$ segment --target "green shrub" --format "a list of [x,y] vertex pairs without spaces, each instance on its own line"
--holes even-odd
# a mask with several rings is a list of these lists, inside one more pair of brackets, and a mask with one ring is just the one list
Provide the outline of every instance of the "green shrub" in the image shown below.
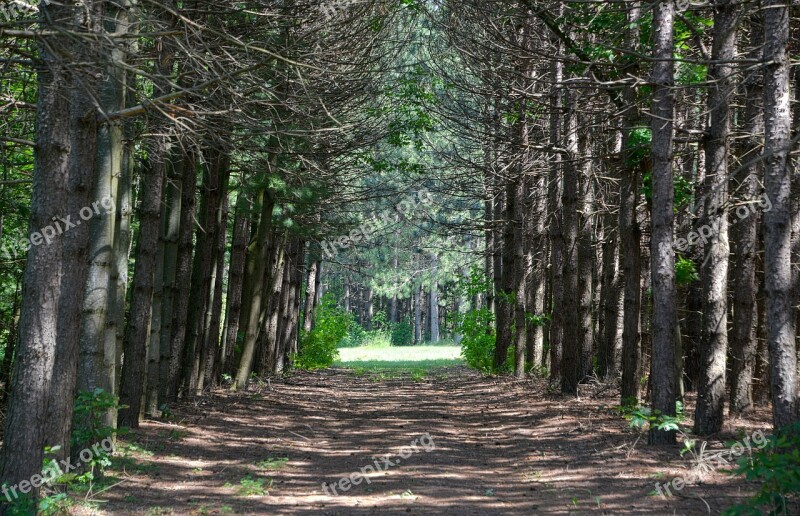
[[797,505],[800,501],[800,423],[796,423],[784,431],[769,437],[765,446],[752,454],[752,458],[745,456],[739,460],[738,467],[732,474],[744,475],[748,480],[760,482],[761,486],[757,494],[746,503],[726,509],[723,513],[727,516],[770,514],[768,515],[797,514]]
[[338,343],[338,348],[353,348],[363,346],[366,340],[367,340],[368,334],[361,325],[356,322],[355,318],[352,314],[348,314],[350,321],[348,331],[344,338]]
[[338,344],[347,336],[351,321],[351,316],[337,307],[334,297],[330,295],[325,295],[316,310],[316,323],[313,330],[301,336],[298,353],[292,356],[293,366],[299,369],[310,370],[328,367],[338,358]]
[[396,323],[392,329],[391,336],[391,346],[409,346],[413,344],[413,329],[410,323],[406,321],[401,321],[403,322]]
[[[485,373],[497,372],[494,367],[495,336],[494,321],[494,315],[486,307],[478,310],[471,310],[461,315],[458,322],[458,330],[463,336],[461,341],[462,355],[469,366]],[[509,348],[509,356],[506,362],[505,370],[510,370],[510,366],[514,363],[513,358],[513,349]]]
[[[469,366],[485,373],[502,372],[510,371],[514,360],[514,349],[510,346],[504,367],[499,372],[494,366],[495,339],[496,341],[494,314],[487,308],[473,309],[459,315],[457,322],[457,331],[463,336],[461,341],[462,355]],[[459,284],[459,291],[468,298],[488,292],[492,287],[492,281],[481,269],[473,269],[468,277],[462,279]]]
[[391,323],[389,323],[387,315],[385,311],[377,311],[372,318],[372,322],[373,332],[378,330],[383,331],[387,331],[390,329]]

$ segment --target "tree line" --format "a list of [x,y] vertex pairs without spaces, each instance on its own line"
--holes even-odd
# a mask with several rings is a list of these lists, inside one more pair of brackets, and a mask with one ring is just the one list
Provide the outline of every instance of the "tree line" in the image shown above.
[[[120,403],[103,409],[104,425],[136,428],[143,417],[158,417],[167,404],[223,385],[244,390],[252,378],[290,370],[323,293],[331,291],[367,330],[381,311],[391,325],[407,321],[416,342],[463,337],[468,312],[486,314],[477,327],[495,370],[510,369],[516,377],[543,370],[561,392],[574,396],[588,380],[619,381],[621,403],[646,403],[669,417],[686,392],[696,391],[695,433],[706,435],[720,431],[725,418],[771,402],[777,429],[799,420],[797,321],[800,198],[796,173],[800,122],[796,8],[786,1],[687,3],[623,0],[601,3],[472,1],[248,2],[85,0],[50,3],[0,22],[3,129],[0,139],[0,239],[0,336],[5,348],[0,373],[8,406],[0,482],[14,485],[39,473],[46,448],[61,458],[70,457],[70,436],[85,422],[73,410],[77,393],[106,392]],[[392,214],[358,242],[330,253],[330,244],[385,209]],[[403,214],[396,203],[425,189],[430,200]],[[674,432],[652,431],[651,443],[674,442]]]

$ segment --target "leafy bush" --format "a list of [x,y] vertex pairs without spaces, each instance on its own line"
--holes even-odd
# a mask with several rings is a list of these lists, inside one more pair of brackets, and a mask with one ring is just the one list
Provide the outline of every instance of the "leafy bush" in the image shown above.
[[394,325],[391,332],[391,346],[409,346],[413,344],[413,329],[410,323],[405,320]]
[[385,331],[390,329],[391,323],[389,323],[387,315],[385,311],[377,311],[374,315],[372,319],[372,326],[375,331]]
[[348,314],[350,321],[348,331],[344,338],[338,343],[338,348],[352,348],[364,345],[367,339],[368,334],[361,325],[356,322],[355,318],[352,314]]
[[683,408],[683,403],[679,401],[676,402],[676,416],[663,415],[659,410],[653,411],[650,407],[637,405],[635,399],[627,399],[619,408],[621,415],[630,422],[630,427],[641,432],[647,431],[651,429],[655,429],[663,431],[681,431],[681,425],[685,419]]
[[723,513],[728,516],[768,514],[772,515],[797,513],[797,507],[792,507],[800,502],[800,423],[796,423],[784,431],[769,437],[766,445],[760,450],[754,452],[751,457],[743,457],[733,474],[744,475],[748,480],[761,482],[761,486],[757,494],[746,503],[726,509]]
[[494,371],[494,352],[495,344],[494,315],[488,309],[484,308],[479,310],[471,310],[459,316],[459,331],[463,336],[461,341],[462,355],[469,366],[487,373]]
[[[463,336],[461,341],[462,355],[469,366],[485,373],[510,371],[514,360],[514,347],[509,347],[507,358],[505,365],[501,371],[497,371],[494,366],[495,335],[494,314],[487,308],[469,310],[463,314],[459,315],[457,323],[457,331]],[[492,280],[479,269],[473,269],[468,277],[463,278],[459,284],[459,291],[468,298],[488,292],[492,287]]]
[[316,310],[316,323],[313,330],[301,336],[298,353],[292,356],[293,365],[299,369],[310,370],[328,367],[338,358],[338,344],[347,336],[351,321],[351,316],[338,308],[334,297],[330,295],[325,295]]

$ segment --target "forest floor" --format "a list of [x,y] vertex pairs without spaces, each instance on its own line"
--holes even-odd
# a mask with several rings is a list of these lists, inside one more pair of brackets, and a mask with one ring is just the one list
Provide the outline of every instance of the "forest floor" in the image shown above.
[[[716,470],[698,474],[690,458],[679,456],[677,448],[653,448],[616,413],[617,393],[600,385],[586,386],[579,399],[548,393],[546,381],[487,377],[461,366],[418,372],[335,368],[270,381],[240,393],[220,392],[172,407],[168,419],[143,423],[142,427],[122,439],[121,454],[107,482],[116,486],[92,497],[94,509],[84,504],[78,514],[320,514],[324,515],[399,514],[491,515],[496,514],[716,514],[725,507],[744,500],[753,490],[753,486]],[[726,433],[709,442],[709,448],[722,449],[722,439],[734,440],[768,428],[769,413],[762,412],[749,419],[735,419],[726,424]],[[683,478],[687,485],[669,497],[656,494],[656,483],[670,482],[674,478]],[[363,470],[367,476],[345,490],[339,480]]]

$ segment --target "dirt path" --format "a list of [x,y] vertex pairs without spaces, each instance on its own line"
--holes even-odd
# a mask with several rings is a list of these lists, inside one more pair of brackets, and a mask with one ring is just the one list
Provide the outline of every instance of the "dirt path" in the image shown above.
[[[545,395],[546,384],[486,378],[462,368],[437,371],[421,381],[419,377],[388,378],[374,373],[358,376],[344,369],[302,374],[237,394],[221,393],[173,408],[172,423],[149,422],[125,440],[135,445],[123,461],[124,471],[113,472],[124,483],[96,497],[103,500],[95,514],[436,514],[469,515],[553,513],[564,514],[704,514],[715,513],[747,494],[746,486],[714,473],[697,485],[674,450],[649,450],[641,440],[632,450],[636,436],[611,408],[617,400],[610,391],[583,401]],[[663,482],[684,475],[691,483],[672,499],[653,495],[656,480]],[[363,469],[370,479],[344,490],[339,480]],[[764,421],[738,421],[746,429],[766,428]],[[417,450],[409,447],[417,439]]]

